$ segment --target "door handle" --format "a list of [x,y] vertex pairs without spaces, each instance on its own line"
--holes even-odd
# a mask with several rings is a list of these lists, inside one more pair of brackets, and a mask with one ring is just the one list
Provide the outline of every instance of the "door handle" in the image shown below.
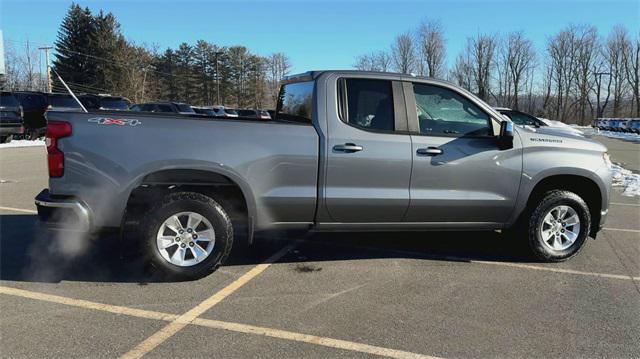
[[423,155],[432,156],[439,155],[443,153],[443,150],[439,148],[435,147],[429,147],[425,148],[421,148],[417,149],[416,153],[419,155]]
[[363,147],[352,143],[345,143],[347,144],[339,145],[335,145],[333,148],[334,151],[338,151],[342,152],[351,153],[361,151],[363,150]]

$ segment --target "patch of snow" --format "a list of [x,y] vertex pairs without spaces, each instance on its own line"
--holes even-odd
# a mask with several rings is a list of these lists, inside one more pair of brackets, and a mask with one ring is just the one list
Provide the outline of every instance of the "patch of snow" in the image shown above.
[[612,183],[614,187],[622,187],[623,191],[622,195],[624,196],[633,197],[640,196],[640,174],[633,173],[633,172],[618,165],[612,164],[613,174],[613,181]]
[[45,144],[44,140],[12,140],[12,141],[8,143],[4,143],[0,144],[0,149],[7,148],[31,147],[38,146],[44,146]]
[[639,134],[631,133],[615,132],[611,131],[600,131],[596,133],[602,136],[619,139],[625,140],[633,142],[640,143],[640,136]]

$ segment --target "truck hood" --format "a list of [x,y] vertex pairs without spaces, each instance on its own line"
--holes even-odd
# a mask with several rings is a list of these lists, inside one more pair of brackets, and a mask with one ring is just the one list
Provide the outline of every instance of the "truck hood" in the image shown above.
[[608,148],[599,142],[570,131],[560,131],[554,128],[538,128],[518,127],[517,130],[523,142],[523,146],[528,147],[540,146],[547,147],[554,147],[580,149],[599,152],[606,152]]

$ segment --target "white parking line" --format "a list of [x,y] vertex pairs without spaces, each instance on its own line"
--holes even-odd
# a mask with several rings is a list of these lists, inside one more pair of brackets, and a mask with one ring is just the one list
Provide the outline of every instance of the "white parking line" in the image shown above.
[[603,230],[614,231],[630,232],[635,233],[640,233],[640,230],[631,229],[627,229],[613,228],[604,227]]
[[517,263],[497,261],[489,261],[477,260],[472,258],[444,255],[433,255],[426,253],[411,251],[389,249],[367,246],[351,246],[346,244],[330,243],[320,241],[306,240],[300,240],[301,242],[322,244],[328,246],[342,247],[381,252],[394,253],[405,256],[419,258],[423,258],[429,260],[442,260],[487,265],[499,266],[524,269],[579,275],[621,280],[640,281],[640,277],[634,277],[627,275],[603,273],[591,272],[567,269],[539,266]]
[[[327,347],[396,358],[409,359],[439,359],[436,357],[355,342],[288,331],[277,329],[223,321],[196,318],[185,325],[195,325],[241,333],[259,335]],[[49,302],[86,309],[112,313],[147,319],[152,319],[170,322],[176,321],[179,317],[178,315],[99,303],[48,294],[9,287],[0,286],[0,293],[13,296]]]
[[612,202],[609,204],[614,205],[625,206],[629,206],[640,207],[640,204],[626,203],[620,203]]
[[37,211],[33,210],[16,208],[10,207],[0,206],[0,210],[3,210],[17,212],[33,214],[37,214]]
[[272,264],[288,253],[296,244],[290,244],[280,250],[269,258],[263,263],[256,266],[224,288],[202,302],[193,308],[181,315],[169,324],[148,338],[131,350],[123,355],[121,358],[125,359],[135,359],[140,358],[164,342],[193,321],[198,317],[254,278],[264,271]]

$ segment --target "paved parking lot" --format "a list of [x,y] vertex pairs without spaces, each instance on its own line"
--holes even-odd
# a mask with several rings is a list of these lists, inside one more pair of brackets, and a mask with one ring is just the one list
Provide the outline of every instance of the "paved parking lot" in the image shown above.
[[[0,209],[0,356],[5,357],[274,357],[364,357],[377,355],[402,358],[429,357],[637,357],[640,352],[640,198],[622,197],[616,189],[606,229],[575,258],[560,264],[535,263],[520,246],[493,233],[455,232],[332,234],[269,233],[259,237],[259,248],[252,256],[233,252],[228,264],[204,279],[188,282],[169,282],[155,275],[140,261],[134,246],[123,246],[114,235],[105,234],[93,241],[71,238],[50,238],[37,231],[32,198],[46,185],[46,165],[43,147],[12,149],[0,149]],[[631,162],[640,160],[640,144],[607,139],[614,161]]]

